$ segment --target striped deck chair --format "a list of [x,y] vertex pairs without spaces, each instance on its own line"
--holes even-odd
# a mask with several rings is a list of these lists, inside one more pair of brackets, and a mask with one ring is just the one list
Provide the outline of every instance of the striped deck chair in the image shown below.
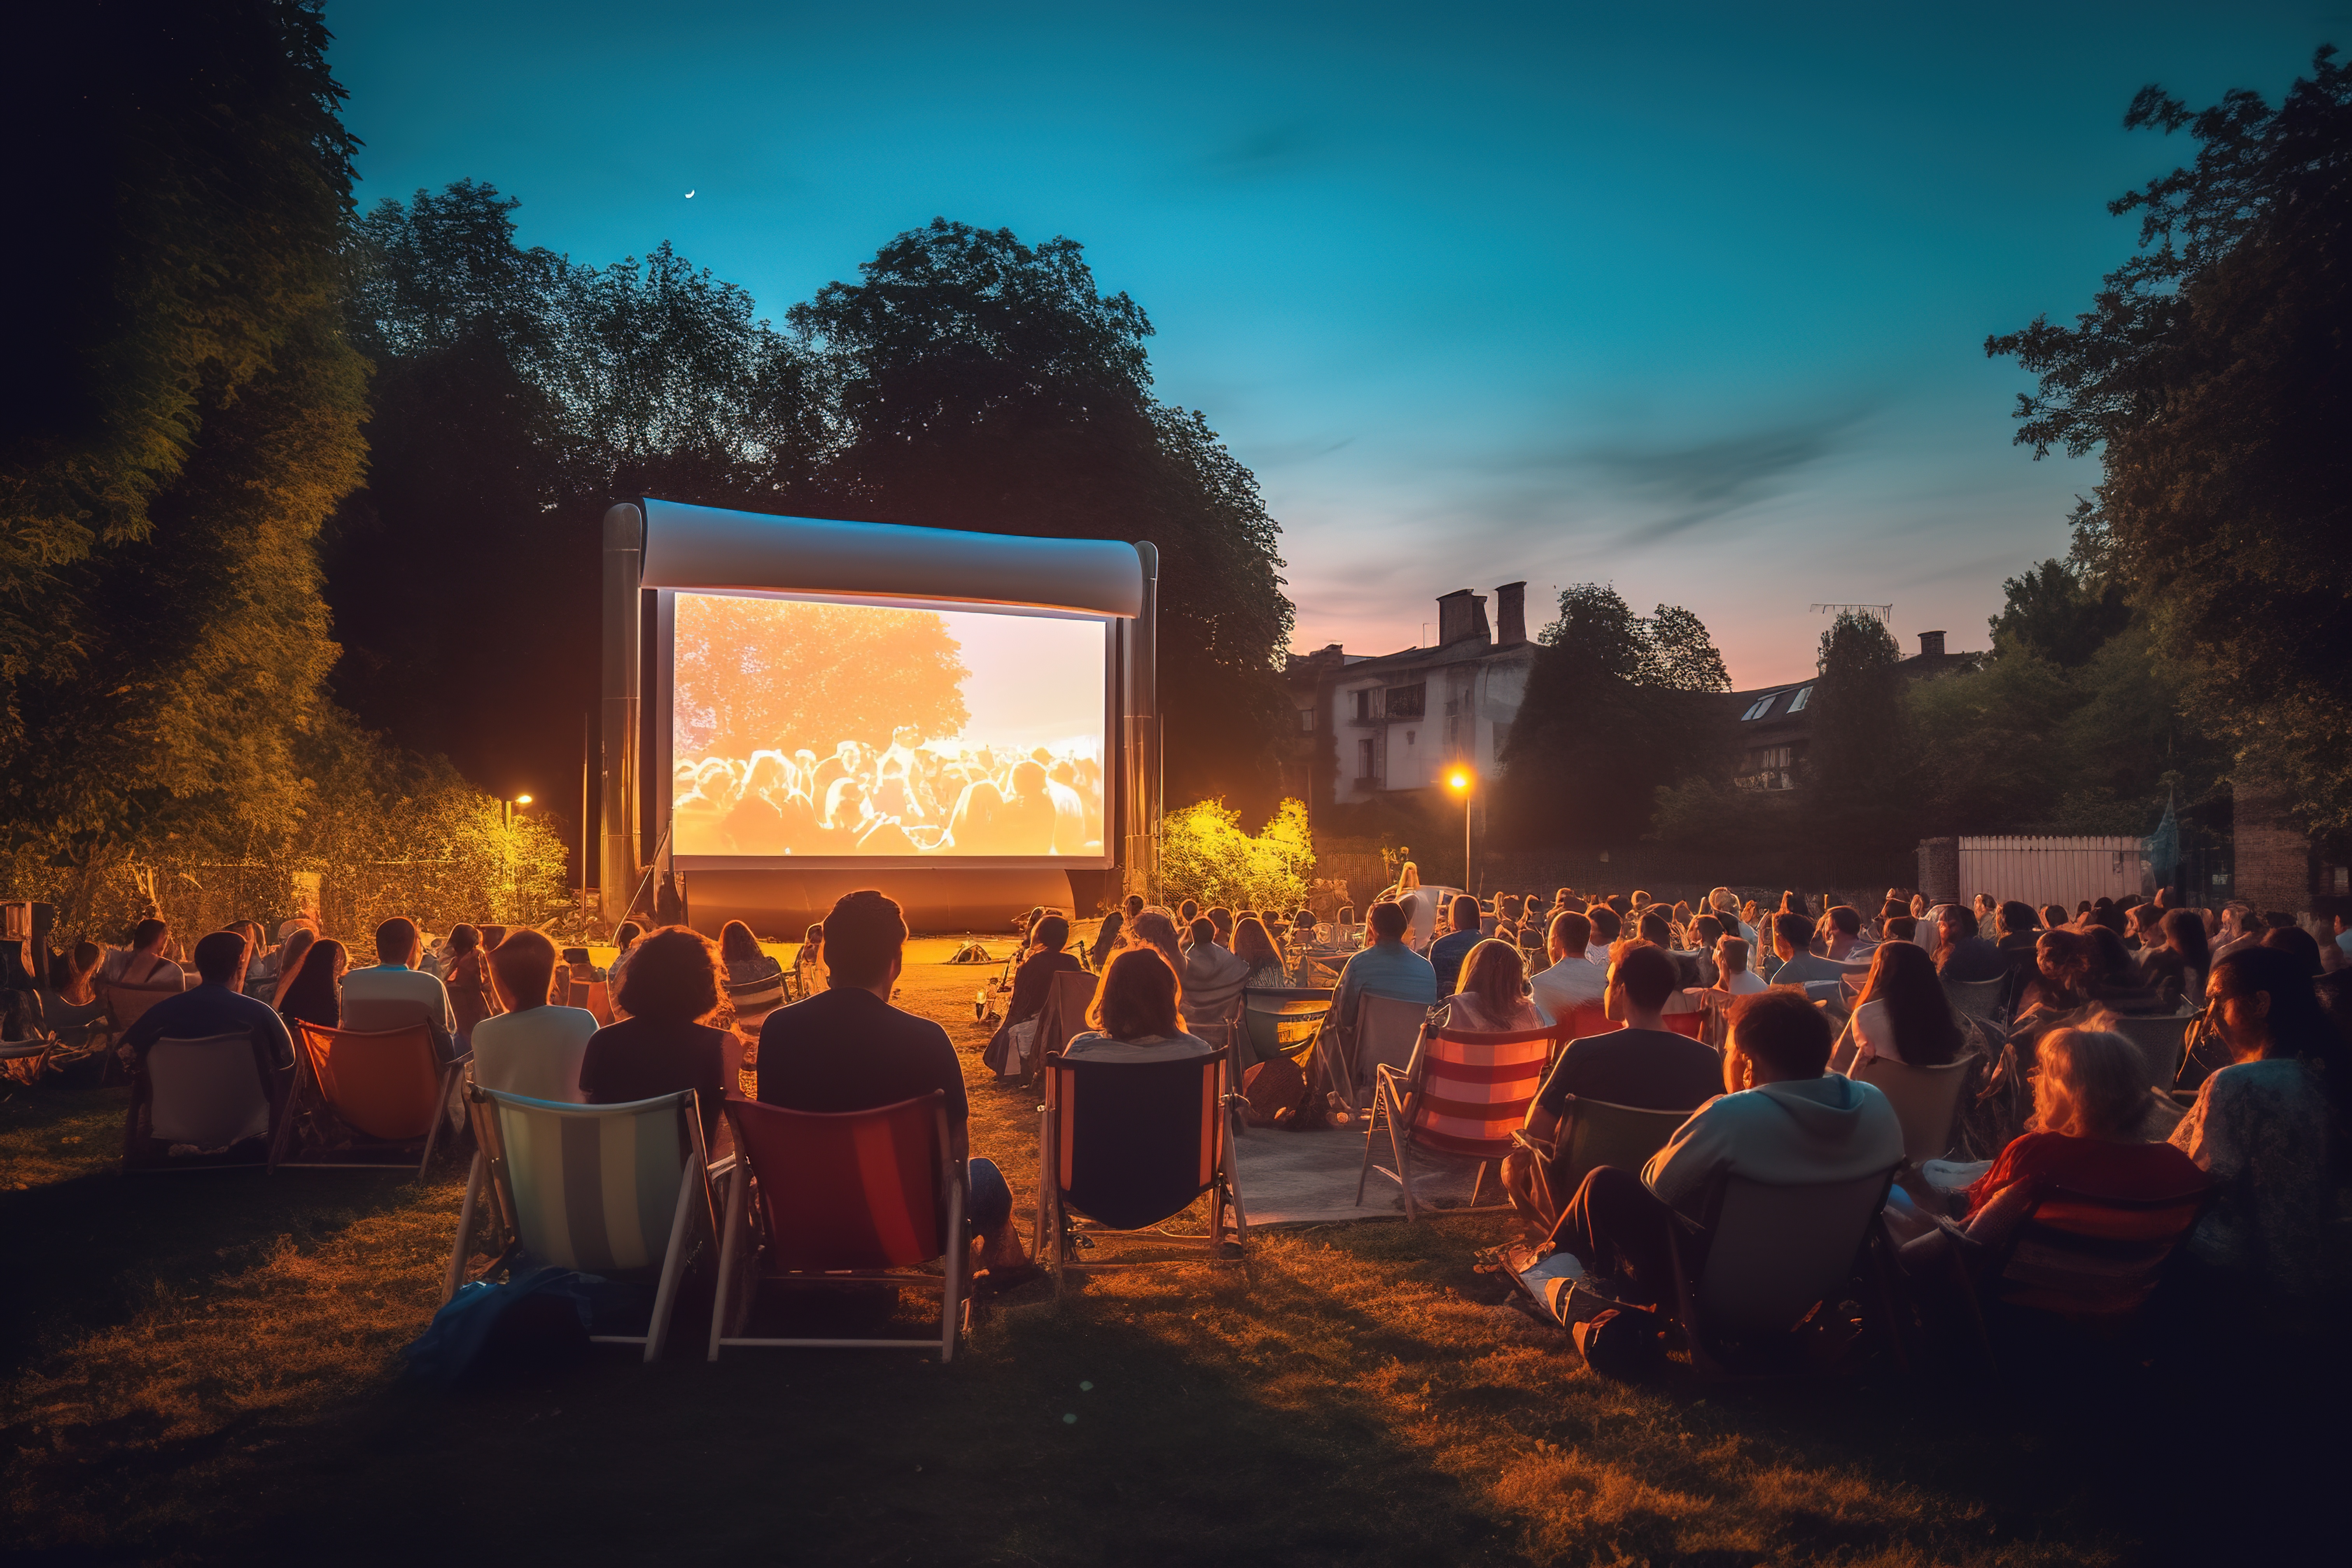
[[2161,1279],[2164,1268],[2198,1220],[2208,1190],[2201,1181],[2172,1194],[2148,1198],[2120,1198],[2053,1185],[2041,1190],[2013,1236],[2000,1268],[1980,1289],[1996,1305],[2114,1337],[2128,1330]]
[[[952,1359],[963,1315],[965,1279],[964,1184],[952,1161],[943,1090],[872,1110],[815,1114],[732,1097],[725,1104],[739,1154],[728,1187],[718,1291],[708,1358],[716,1362],[722,1347],[938,1349],[943,1363]],[[931,1339],[861,1339],[742,1336],[761,1284],[822,1287],[880,1283],[941,1293],[939,1333]],[[943,1258],[947,1267],[939,1274],[899,1272]],[[754,1186],[759,1199],[756,1222],[749,1205]]]
[[629,1103],[585,1106],[537,1100],[468,1084],[465,1093],[478,1143],[443,1288],[445,1304],[464,1282],[478,1215],[487,1195],[494,1259],[477,1278],[551,1266],[609,1278],[660,1269],[651,1315],[643,1334],[594,1333],[594,1342],[642,1345],[647,1363],[660,1358],[688,1250],[696,1237],[713,1229],[710,1184],[731,1163],[709,1168],[695,1090]]
[[295,1033],[299,1070],[287,1112],[280,1118],[269,1161],[269,1169],[380,1169],[407,1166],[414,1149],[415,1178],[421,1180],[438,1140],[467,1056],[444,1064],[425,1025],[373,1033],[329,1028],[297,1020]]
[[1118,1061],[1050,1055],[1045,1068],[1045,1103],[1039,1111],[1040,1172],[1034,1254],[1054,1272],[1058,1296],[1072,1274],[1160,1266],[1160,1262],[1078,1262],[1081,1236],[1139,1232],[1185,1213],[1204,1193],[1210,1199],[1205,1232],[1199,1239],[1212,1262],[1242,1261],[1223,1255],[1228,1215],[1236,1247],[1246,1249],[1246,1219],[1230,1152],[1230,1110],[1240,1101],[1233,1088],[1230,1046],[1211,1055],[1162,1061]]
[[154,1042],[136,1067],[125,1129],[124,1169],[133,1173],[253,1167],[266,1164],[298,1068],[276,1068],[248,1032],[201,1038],[163,1037]]
[[[1409,1072],[1381,1065],[1356,1201],[1360,1205],[1364,1182],[1377,1168],[1403,1186],[1408,1220],[1418,1219],[1410,1158],[1415,1150],[1479,1162],[1468,1211],[1475,1211],[1488,1171],[1514,1150],[1516,1134],[1538,1090],[1557,1038],[1554,1029],[1488,1033],[1424,1027]],[[1378,1126],[1386,1118],[1397,1169],[1375,1166],[1373,1160]]]

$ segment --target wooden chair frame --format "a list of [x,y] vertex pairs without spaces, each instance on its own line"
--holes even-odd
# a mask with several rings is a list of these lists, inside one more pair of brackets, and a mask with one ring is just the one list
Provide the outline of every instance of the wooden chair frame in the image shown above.
[[[951,1144],[942,1091],[930,1094],[941,1189],[938,1195],[943,1212],[944,1269],[940,1277],[887,1270],[769,1271],[759,1267],[763,1209],[751,1205],[751,1189],[757,1177],[743,1138],[738,1133],[728,1184],[717,1288],[707,1358],[715,1363],[722,1348],[771,1348],[939,1350],[942,1365],[950,1363],[969,1310],[965,1224],[965,1183],[950,1155]],[[730,1317],[748,1317],[761,1284],[785,1284],[826,1287],[879,1283],[905,1289],[937,1290],[941,1296],[940,1329],[936,1339],[845,1339],[803,1337],[751,1337],[725,1333]],[[726,1111],[731,1119],[741,1100],[730,1096]],[[750,1268],[743,1268],[745,1246],[751,1248]]]
[[[297,1023],[295,1078],[274,1134],[268,1169],[273,1173],[281,1169],[381,1171],[409,1168],[407,1159],[289,1161],[286,1154],[303,1108],[302,1098],[306,1089],[319,1096],[323,1109],[334,1110],[319,1083],[302,1033],[318,1026]],[[423,1140],[422,1154],[415,1162],[411,1180],[421,1182],[436,1148],[455,1095],[471,1060],[470,1050],[439,1067],[436,1114]],[[372,1146],[380,1153],[404,1149],[415,1140],[380,1141]],[[394,1031],[320,1031],[336,1035],[408,1034],[405,1028]]]
[[[1047,1060],[1045,1103],[1039,1105],[1039,1148],[1038,1200],[1032,1245],[1032,1256],[1052,1271],[1057,1300],[1066,1294],[1068,1276],[1165,1267],[1186,1258],[1115,1262],[1077,1262],[1071,1255],[1077,1237],[1160,1236],[1157,1226],[1120,1231],[1071,1213],[1058,1178],[1059,1121],[1063,1058],[1058,1049]],[[1230,1043],[1202,1061],[1214,1061],[1218,1079],[1213,1109],[1215,1146],[1207,1231],[1200,1239],[1202,1258],[1212,1264],[1247,1264],[1247,1221],[1233,1152],[1232,1129],[1236,1111],[1245,1103],[1237,1091]],[[1228,1211],[1238,1257],[1225,1257],[1223,1247]]]
[[[476,1216],[487,1192],[494,1232],[493,1258],[475,1278],[478,1281],[511,1266],[522,1247],[517,1211],[493,1093],[468,1080],[464,1090],[477,1144],[440,1300],[446,1305],[464,1282]],[[689,1090],[682,1110],[690,1144],[646,1332],[641,1335],[590,1334],[591,1343],[643,1345],[646,1363],[658,1360],[667,1342],[693,1227],[698,1215],[703,1230],[716,1230],[711,1186],[730,1174],[736,1163],[732,1155],[713,1163],[709,1160],[696,1092]],[[531,1101],[571,1115],[642,1113],[643,1104],[585,1106],[547,1101]]]

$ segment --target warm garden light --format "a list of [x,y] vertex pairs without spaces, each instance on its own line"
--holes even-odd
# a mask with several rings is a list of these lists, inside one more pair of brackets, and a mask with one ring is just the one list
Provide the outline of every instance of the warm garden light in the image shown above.
[[1469,774],[1463,770],[1456,770],[1449,776],[1448,783],[1450,787],[1458,792],[1467,791],[1471,782]]
[[515,797],[515,805],[526,806],[532,803],[532,796],[527,794],[523,794]]

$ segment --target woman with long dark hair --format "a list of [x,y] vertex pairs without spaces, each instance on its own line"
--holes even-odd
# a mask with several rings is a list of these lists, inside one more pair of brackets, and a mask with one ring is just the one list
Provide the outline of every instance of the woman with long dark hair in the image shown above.
[[2333,1201],[2352,1089],[2352,1048],[2321,1007],[2311,978],[2294,956],[2256,944],[2226,955],[2214,964],[2208,984],[2209,1016],[2232,1060],[2208,1078],[2169,1141],[2208,1172],[2213,1196],[2189,1243],[2197,1259],[2284,1294],[2304,1295],[2330,1287],[2341,1269]]
[[1248,966],[1243,983],[1244,988],[1285,988],[1289,983],[1282,954],[1261,920],[1253,916],[1239,920],[1234,931],[1234,953]]
[[274,983],[270,1001],[273,1008],[280,1005],[295,976],[299,972],[305,953],[319,940],[315,931],[306,926],[294,929],[279,951],[277,979]]
[[1882,944],[1876,951],[1849,1026],[1858,1059],[1879,1056],[1919,1067],[1944,1066],[1958,1059],[1964,1048],[1964,1038],[1932,960],[1925,950],[1911,942],[1894,942]]
[[2210,951],[2201,917],[2192,910],[2178,909],[2164,911],[2153,926],[2154,941],[2143,950],[2140,966],[2143,980],[2176,1008],[2185,997],[2201,996],[2211,963]]
[[1441,1002],[1449,1007],[1449,1026],[1475,1032],[1504,1033],[1541,1028],[1543,1020],[1526,992],[1524,959],[1516,944],[1493,937],[1478,942],[1463,961],[1457,992]]
[[341,1027],[340,981],[349,963],[344,947],[339,942],[322,939],[311,942],[297,958],[292,973],[283,979],[277,1004],[280,1016],[289,1022],[307,1022],[324,1028]]
[[489,980],[482,959],[480,930],[469,923],[455,924],[446,940],[441,975],[450,1001],[460,1053],[469,1049],[471,1030],[490,1013]]

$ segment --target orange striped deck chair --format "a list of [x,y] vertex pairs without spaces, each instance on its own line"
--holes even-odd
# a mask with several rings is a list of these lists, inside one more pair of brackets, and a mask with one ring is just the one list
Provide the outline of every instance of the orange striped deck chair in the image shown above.
[[1058,1295],[1072,1274],[1162,1266],[1166,1261],[1081,1262],[1081,1248],[1092,1247],[1092,1235],[1141,1232],[1185,1213],[1204,1194],[1210,1200],[1204,1234],[1198,1238],[1213,1262],[1236,1261],[1223,1251],[1229,1224],[1236,1246],[1246,1248],[1246,1220],[1230,1153],[1230,1110],[1234,1105],[1230,1045],[1211,1055],[1153,1062],[1065,1058],[1058,1050],[1045,1059],[1046,1102],[1039,1112],[1040,1173],[1034,1256],[1054,1271]]
[[[1400,1183],[1404,1192],[1408,1220],[1418,1219],[1418,1205],[1412,1184],[1412,1157],[1416,1151],[1479,1162],[1469,1206],[1475,1212],[1489,1170],[1515,1149],[1514,1137],[1538,1093],[1557,1039],[1556,1028],[1490,1033],[1425,1027],[1408,1072],[1381,1066],[1356,1202],[1360,1205],[1364,1184],[1374,1168]],[[1374,1165],[1379,1125],[1386,1120],[1396,1169]]]
[[[739,1152],[728,1190],[717,1300],[708,1357],[716,1362],[723,1347],[938,1349],[943,1363],[952,1359],[961,1324],[964,1286],[964,1184],[952,1161],[943,1090],[878,1109],[847,1113],[814,1113],[730,1097],[725,1106]],[[835,1286],[875,1283],[940,1293],[940,1330],[932,1339],[856,1339],[743,1336],[761,1285]],[[903,1272],[944,1258],[947,1267],[939,1275]],[[749,1206],[754,1188],[759,1198],[756,1227]]]
[[648,1363],[661,1355],[689,1247],[713,1226],[707,1156],[695,1090],[688,1090],[627,1104],[582,1105],[541,1100],[468,1084],[466,1096],[478,1142],[444,1286],[443,1302],[453,1298],[465,1276],[478,1215],[487,1198],[494,1260],[477,1278],[547,1265],[608,1278],[660,1270],[649,1318],[642,1333],[591,1332],[593,1342],[642,1345]]
[[280,1119],[268,1165],[272,1169],[378,1169],[409,1165],[413,1155],[416,1177],[420,1181],[438,1142],[466,1058],[444,1064],[425,1025],[376,1032],[331,1029],[297,1020],[295,1031],[298,1072],[291,1102]]
[[2126,1322],[2153,1293],[2166,1262],[2196,1223],[2208,1190],[2201,1180],[2173,1194],[2145,1199],[2119,1198],[2053,1185],[2041,1190],[2031,1212],[2018,1230],[1990,1291],[2003,1305],[2042,1312],[2077,1323],[2105,1326]]

